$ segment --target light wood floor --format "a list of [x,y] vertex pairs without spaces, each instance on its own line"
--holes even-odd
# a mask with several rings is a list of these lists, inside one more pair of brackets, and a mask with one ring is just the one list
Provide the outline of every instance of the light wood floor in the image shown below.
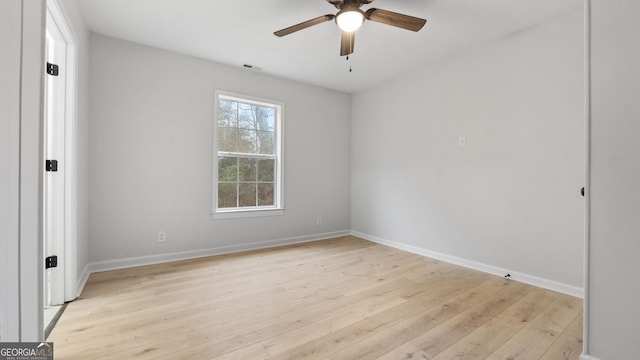
[[297,359],[543,359],[547,360],[578,359],[582,348],[582,301],[576,298],[426,258],[352,237],[285,247],[93,274],[79,299],[70,304],[48,339],[54,342],[56,359]]

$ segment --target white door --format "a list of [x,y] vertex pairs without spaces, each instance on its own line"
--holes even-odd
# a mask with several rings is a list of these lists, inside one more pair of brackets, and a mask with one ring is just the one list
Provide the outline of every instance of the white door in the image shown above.
[[61,34],[55,25],[48,21],[46,35],[46,57],[48,72],[53,68],[49,64],[57,65],[57,75],[47,74],[45,80],[45,113],[44,136],[44,158],[53,169],[45,169],[44,184],[44,228],[44,260],[51,257],[55,257],[57,263],[55,267],[45,268],[44,281],[44,306],[64,304],[64,278],[65,208],[64,204],[65,194],[65,165],[64,161],[65,141],[65,43],[61,40]]

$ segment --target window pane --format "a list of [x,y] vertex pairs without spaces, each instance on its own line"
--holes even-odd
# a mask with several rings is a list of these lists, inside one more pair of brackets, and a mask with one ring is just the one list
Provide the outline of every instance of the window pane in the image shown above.
[[256,206],[256,185],[254,182],[249,184],[239,184],[239,207],[252,207]]
[[271,206],[275,205],[274,202],[274,183],[258,183],[258,206],[267,206],[271,205]]
[[235,183],[218,183],[218,208],[224,208],[237,207],[237,189]]
[[256,159],[244,158],[239,158],[239,181],[244,182],[256,182]]
[[244,130],[240,129],[238,132],[239,138],[238,151],[242,153],[256,153],[256,131],[252,130]]
[[224,99],[220,99],[218,109],[218,126],[225,127],[237,127],[237,122],[236,109],[237,103],[233,101]]
[[258,154],[274,155],[274,132],[258,131],[257,134],[257,138]]
[[237,181],[237,158],[229,157],[218,157],[218,181],[230,181],[234,182]]
[[238,119],[238,128],[242,129],[246,129],[257,130],[257,114],[256,112],[257,106],[248,104],[239,103]]
[[275,128],[275,108],[268,107],[264,107],[260,106],[257,110],[257,130],[268,131],[274,132]]
[[218,133],[218,151],[224,151],[233,152],[237,151],[237,129],[235,128],[224,127],[220,127]]
[[265,160],[258,160],[258,182],[274,182],[274,176],[275,160],[271,159]]

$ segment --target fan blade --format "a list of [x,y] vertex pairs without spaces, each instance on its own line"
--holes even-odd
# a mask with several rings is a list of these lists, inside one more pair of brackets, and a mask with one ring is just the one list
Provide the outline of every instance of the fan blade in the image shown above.
[[335,15],[331,14],[327,14],[298,24],[276,31],[274,35],[281,37],[318,24],[325,22],[330,21],[334,19]]
[[345,0],[327,0],[327,2],[328,2],[334,6],[338,9],[340,9],[344,1]]
[[427,20],[419,18],[390,11],[373,8],[366,10],[365,16],[369,20],[417,32],[425,25],[426,21]]
[[342,31],[341,42],[340,56],[345,56],[350,54],[353,53],[354,49],[355,31],[353,32],[348,32]]

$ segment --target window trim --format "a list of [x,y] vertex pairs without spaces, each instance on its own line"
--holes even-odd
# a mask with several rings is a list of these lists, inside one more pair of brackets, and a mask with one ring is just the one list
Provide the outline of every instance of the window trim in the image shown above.
[[[220,90],[216,90],[214,97],[213,138],[212,185],[212,191],[211,214],[214,219],[224,219],[248,217],[275,216],[284,215],[284,104],[283,102],[240,94]],[[275,165],[275,175],[276,179],[275,184],[274,205],[270,206],[235,208],[218,208],[217,200],[218,196],[218,135],[219,129],[218,125],[219,103],[219,98],[224,98],[236,101],[241,102],[277,108],[277,112],[274,127]],[[259,153],[255,157],[261,157]]]

